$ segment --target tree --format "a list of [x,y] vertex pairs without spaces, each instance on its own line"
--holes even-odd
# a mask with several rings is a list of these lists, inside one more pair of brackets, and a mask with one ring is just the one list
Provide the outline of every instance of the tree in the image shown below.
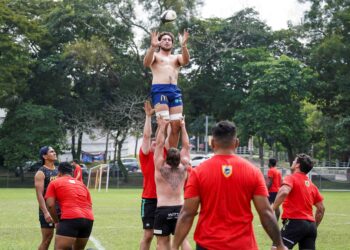
[[311,90],[314,96],[313,101],[322,111],[324,116],[334,120],[335,124],[333,130],[338,139],[337,141],[343,143],[332,146],[338,148],[334,156],[347,160],[350,158],[350,132],[348,122],[350,119],[350,59],[350,8],[349,1],[345,0],[333,1],[335,0],[309,0],[311,7],[309,11],[305,13],[304,33],[310,53],[307,62],[319,75],[319,80],[317,84],[313,85]]
[[4,158],[4,165],[11,170],[18,166],[21,166],[22,179],[23,181],[23,172],[22,167],[25,161],[38,159],[38,153],[41,146],[50,145],[58,152],[65,147],[65,132],[62,128],[61,120],[62,116],[62,113],[49,106],[40,106],[29,103],[24,103],[8,113],[0,130],[0,153]]
[[262,149],[267,138],[280,142],[286,149],[288,153],[288,158],[291,165],[296,153],[308,150],[309,142],[308,134],[306,133],[305,114],[302,113],[302,101],[308,97],[308,87],[312,83],[315,76],[310,69],[298,61],[282,55],[281,58],[277,59],[270,58],[266,61],[249,63],[245,66],[245,70],[251,80],[252,85],[247,98],[243,101],[241,109],[237,118],[246,134],[255,136],[258,138],[260,157],[261,161],[263,161]]
[[261,57],[265,57],[266,51],[258,49],[261,47],[267,47],[271,42],[271,38],[270,29],[262,22],[258,18],[257,13],[252,9],[247,9],[237,13],[232,17],[225,19],[192,20],[190,27],[191,31],[191,36],[190,49],[192,58],[191,61],[192,70],[186,75],[187,81],[183,81],[184,89],[185,100],[191,100],[189,106],[185,106],[185,110],[190,117],[199,114],[205,114],[213,116],[216,120],[232,118],[240,107],[240,103],[244,99],[249,88],[247,77],[243,71],[243,67],[247,62],[261,60]]
[[45,33],[44,29],[39,25],[39,21],[18,6],[18,1],[11,1],[5,0],[0,2],[0,85],[0,107],[12,108],[22,101],[22,95],[27,91],[27,80],[30,76],[31,70],[31,66],[33,63],[33,56],[37,50],[40,39]]

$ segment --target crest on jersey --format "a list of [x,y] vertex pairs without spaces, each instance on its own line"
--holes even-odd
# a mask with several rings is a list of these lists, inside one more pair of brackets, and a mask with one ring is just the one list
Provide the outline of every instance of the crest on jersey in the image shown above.
[[230,165],[222,165],[222,172],[225,177],[227,177],[231,176],[232,172],[232,166]]
[[305,184],[308,188],[310,186],[310,182],[307,180],[305,180]]

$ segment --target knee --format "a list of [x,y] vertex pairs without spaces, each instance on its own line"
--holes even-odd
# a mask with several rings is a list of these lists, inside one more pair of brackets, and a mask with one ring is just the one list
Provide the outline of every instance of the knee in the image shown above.
[[152,234],[148,233],[145,233],[143,237],[143,241],[146,243],[151,243],[151,242],[153,238],[153,232]]

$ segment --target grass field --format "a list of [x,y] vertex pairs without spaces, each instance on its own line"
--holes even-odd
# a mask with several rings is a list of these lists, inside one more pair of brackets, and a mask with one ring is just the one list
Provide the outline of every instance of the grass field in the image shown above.
[[[93,239],[97,240],[100,244],[100,249],[113,250],[129,250],[138,249],[139,242],[142,233],[140,215],[140,189],[111,189],[107,193],[103,191],[99,193],[93,190],[91,192],[93,199],[93,203],[95,218],[95,222],[92,233]],[[36,249],[40,241],[40,232],[37,212],[38,208],[35,195],[34,189],[0,189],[0,250],[9,249]],[[324,220],[319,228],[317,244],[317,250],[350,249],[350,192],[324,192],[326,212]],[[255,216],[254,224],[257,241],[260,249],[269,249],[270,241],[260,225],[258,218]],[[87,248],[99,249],[96,242],[89,241]],[[190,242],[194,246],[192,229],[190,236]],[[53,249],[53,242],[50,248]],[[155,249],[154,243],[152,249]]]

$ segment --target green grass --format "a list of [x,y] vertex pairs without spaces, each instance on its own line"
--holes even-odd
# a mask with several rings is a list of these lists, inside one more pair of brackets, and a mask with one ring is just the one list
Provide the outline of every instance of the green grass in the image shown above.
[[[123,249],[121,250],[138,249],[139,242],[142,234],[140,214],[140,189],[111,189],[107,193],[103,191],[99,193],[93,190],[91,192],[93,199],[93,203],[95,219],[92,235],[101,242],[102,246],[107,250]],[[38,208],[35,195],[34,189],[0,189],[0,249],[36,249],[41,239],[40,231],[37,212]],[[324,220],[318,230],[317,250],[342,249],[350,249],[349,241],[350,223],[350,192],[323,192],[325,199],[326,212]],[[271,242],[261,227],[257,216],[255,216],[254,224],[257,241],[260,249],[269,249]],[[192,245],[194,246],[192,229],[189,239]],[[87,247],[96,248],[90,240]],[[154,241],[151,249],[155,249]],[[53,249],[53,241],[50,248]]]

